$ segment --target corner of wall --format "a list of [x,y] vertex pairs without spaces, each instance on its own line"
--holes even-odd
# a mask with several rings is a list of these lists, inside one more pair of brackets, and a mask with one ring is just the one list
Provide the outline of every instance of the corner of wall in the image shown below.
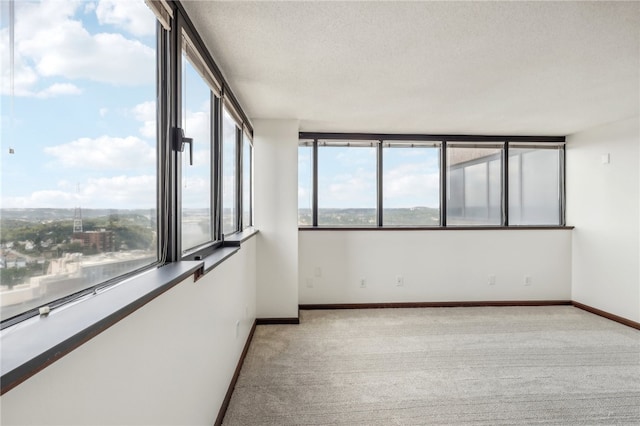
[[257,318],[298,318],[298,238],[297,215],[297,168],[298,134],[299,128],[297,120],[254,120],[254,140],[255,158],[254,162],[255,214],[255,225],[259,230],[257,250]]

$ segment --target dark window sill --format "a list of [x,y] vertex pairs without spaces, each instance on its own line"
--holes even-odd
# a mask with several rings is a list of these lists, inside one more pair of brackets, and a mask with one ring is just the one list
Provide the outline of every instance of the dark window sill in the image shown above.
[[241,231],[235,233],[226,237],[225,237],[223,245],[226,247],[233,247],[238,246],[245,241],[254,236],[259,232],[256,228],[252,227],[248,227]]
[[203,263],[186,261],[170,264],[141,274],[119,284],[65,305],[53,310],[47,315],[36,316],[2,330],[1,335],[2,356],[1,363],[1,395],[6,392],[90,339],[203,268]]
[[299,231],[439,231],[494,230],[505,231],[514,230],[572,230],[575,226],[551,226],[545,225],[543,226],[448,226],[444,227],[438,226],[426,226],[422,227],[410,226],[396,226],[374,227],[376,226],[350,227],[320,226],[316,227],[310,226],[299,226]]

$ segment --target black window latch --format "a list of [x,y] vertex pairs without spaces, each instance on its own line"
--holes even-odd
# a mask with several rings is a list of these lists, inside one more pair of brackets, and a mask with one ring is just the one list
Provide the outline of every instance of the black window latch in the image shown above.
[[184,152],[185,144],[189,144],[189,160],[190,165],[193,165],[193,139],[185,137],[183,129],[175,126],[172,130],[173,142],[173,149],[180,152]]

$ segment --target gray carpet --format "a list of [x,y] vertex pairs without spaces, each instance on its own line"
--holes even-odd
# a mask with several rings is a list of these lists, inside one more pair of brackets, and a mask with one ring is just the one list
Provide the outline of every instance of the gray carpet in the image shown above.
[[640,331],[616,323],[569,306],[552,307],[446,308],[301,311],[301,325],[258,325],[224,420],[225,425],[342,425],[481,424],[487,425],[540,424],[576,425],[617,424],[640,424]]

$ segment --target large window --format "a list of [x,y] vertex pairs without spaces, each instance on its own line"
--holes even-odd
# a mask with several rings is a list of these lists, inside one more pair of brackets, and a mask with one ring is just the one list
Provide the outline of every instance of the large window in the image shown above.
[[559,223],[561,216],[561,180],[562,150],[557,146],[544,147],[520,145],[511,147],[509,151],[509,219],[511,225],[546,225]]
[[308,226],[313,225],[313,219],[312,214],[313,208],[312,204],[313,186],[313,141],[301,141],[298,151],[298,224]]
[[3,320],[148,266],[158,261],[156,102],[156,67],[157,21],[151,10],[140,1],[60,2],[2,1],[0,37],[2,41],[2,115],[0,281],[1,316]]
[[377,142],[366,142],[344,143],[325,143],[318,148],[318,225],[327,225],[375,226],[377,209],[376,198],[376,166]]
[[252,169],[253,146],[249,135],[244,131],[242,134],[243,139],[242,156],[242,223],[243,229],[253,225],[252,218],[252,174],[253,176]]
[[440,150],[438,145],[410,142],[393,143],[384,144],[382,165],[383,169],[383,221],[385,225],[400,226],[438,226],[440,222]]
[[353,227],[422,227],[437,226],[460,227],[513,226],[564,226],[564,138],[515,136],[507,138],[482,136],[385,135],[313,133],[301,132],[298,153],[298,218],[300,226]]
[[452,144],[447,147],[447,225],[500,225],[502,221],[501,199],[502,183],[501,171],[502,153],[502,146],[469,144]]
[[197,247],[215,240],[212,210],[213,187],[215,182],[212,176],[213,153],[212,144],[212,103],[213,97],[211,89],[199,71],[206,67],[195,53],[192,43],[186,35],[183,37],[182,52],[182,83],[181,87],[182,111],[182,131],[192,139],[191,146],[187,147],[182,155],[181,227],[182,251],[186,253]]
[[174,2],[135,0],[98,0],[90,2],[8,0],[0,2],[1,127],[0,184],[0,311],[3,328],[39,313],[41,306],[54,309],[70,301],[93,294],[99,296],[97,289],[119,283],[147,269],[183,259],[202,258],[223,244],[223,231],[226,235],[251,224],[252,128],[229,87],[180,7]]
[[238,231],[238,212],[237,205],[238,195],[237,190],[238,186],[237,171],[238,149],[238,137],[239,131],[238,124],[234,119],[226,107],[223,110],[223,125],[222,130],[223,136],[222,157],[222,163],[223,179],[222,184],[223,190],[222,205],[223,233],[226,235]]

